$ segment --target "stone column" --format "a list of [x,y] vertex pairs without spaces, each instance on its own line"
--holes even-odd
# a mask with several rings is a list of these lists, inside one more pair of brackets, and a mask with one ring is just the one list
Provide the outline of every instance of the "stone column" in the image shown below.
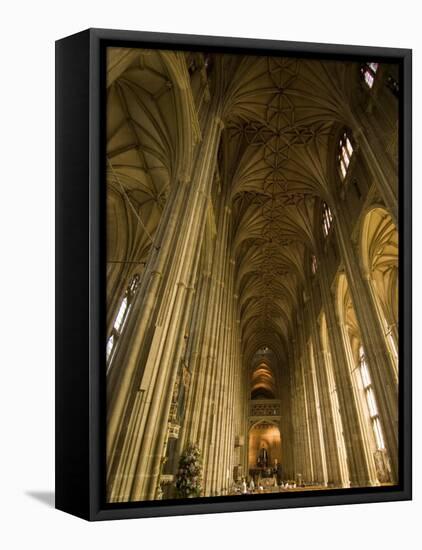
[[363,428],[361,424],[357,404],[355,400],[349,368],[342,335],[335,311],[334,298],[331,293],[325,262],[319,262],[319,280],[323,307],[326,315],[327,329],[332,357],[333,373],[338,396],[340,415],[342,420],[350,481],[350,486],[370,486],[376,484],[376,479],[365,444]]
[[305,305],[302,301],[298,308],[299,330],[299,338],[298,343],[302,358],[301,360],[303,372],[303,380],[305,396],[305,401],[308,435],[309,433],[310,448],[312,455],[312,478],[308,480],[321,484],[324,484],[324,442],[321,440],[318,422],[316,389],[314,386],[314,379],[312,373],[312,367],[306,332],[307,323],[305,323]]
[[162,298],[162,283],[163,275],[172,259],[171,253],[174,235],[180,228],[180,214],[183,201],[188,190],[187,181],[173,187],[162,216],[162,220],[155,237],[155,247],[151,249],[147,268],[136,295],[132,310],[114,358],[107,381],[107,466],[109,498],[113,500],[130,500],[129,493],[122,493],[121,486],[133,482],[124,469],[133,468],[129,454],[129,449],[138,444],[136,440],[141,428],[140,424],[145,404],[145,389],[141,387],[141,379],[144,372],[152,338],[151,332],[154,328],[157,315],[157,302]]
[[[213,257],[210,281],[209,297],[202,312],[204,327],[200,339],[197,340],[195,352],[197,354],[195,370],[195,383],[190,392],[186,424],[183,429],[183,439],[186,443],[191,441],[197,443],[201,449],[203,455],[204,471],[204,483],[207,484],[210,476],[209,467],[209,448],[212,441],[210,434],[215,413],[214,394],[215,385],[217,354],[219,347],[218,337],[221,324],[222,302],[222,270],[225,258],[226,228],[228,220],[228,212],[223,208],[217,222],[217,238]],[[220,203],[224,204],[224,199],[221,199]]]
[[[121,344],[116,351],[114,359],[114,365],[107,383],[107,443],[108,463],[111,464],[115,450],[117,434],[122,427],[123,421],[132,389],[139,378],[139,357],[146,334],[147,327],[151,324],[155,311],[156,300],[158,299],[162,275],[171,256],[170,252],[184,199],[187,192],[187,182],[175,182],[165,207],[155,240],[156,246],[152,249],[145,274],[138,289],[132,309],[132,314],[127,322]],[[123,365],[117,369],[115,365]]]
[[211,275],[208,271],[202,274],[202,282],[201,287],[198,291],[194,317],[193,317],[190,330],[190,340],[186,354],[186,359],[191,375],[191,379],[187,395],[183,426],[182,425],[179,441],[179,452],[182,452],[189,443],[195,443],[196,439],[193,436],[194,431],[193,426],[198,414],[197,409],[199,401],[200,390],[199,390],[203,372],[200,367],[201,363],[201,353],[203,344],[211,286]]
[[[122,376],[109,403],[108,446],[110,463],[117,445],[123,448],[128,438],[134,440],[129,464],[124,465],[120,456],[117,468],[119,475],[131,480],[130,494],[124,494],[123,499],[138,500],[154,498],[163,446],[166,435],[166,423],[170,406],[175,367],[171,362],[176,346],[187,298],[188,281],[200,252],[204,217],[216,162],[216,158],[221,129],[220,113],[221,104],[217,97],[211,105],[203,142],[199,150],[191,183],[176,190],[169,201],[157,232],[156,247],[149,262],[145,286],[142,293],[143,302],[128,357],[123,363]],[[139,391],[144,396],[142,407],[135,411],[134,406]],[[142,419],[132,426],[134,413]]]
[[382,145],[378,136],[374,130],[372,122],[367,113],[360,108],[356,107],[350,115],[352,126],[353,135],[358,144],[358,151],[362,154],[366,165],[372,175],[376,189],[383,200],[396,225],[398,220],[398,196],[399,192],[397,168],[394,165],[390,156]]
[[291,359],[292,384],[294,388],[294,400],[295,410],[294,414],[295,422],[294,438],[295,452],[295,475],[301,474],[303,480],[312,480],[314,476],[311,445],[306,397],[305,384],[302,360],[299,355],[300,349],[300,325],[295,325],[295,335],[293,338],[293,351]]
[[[194,182],[199,188],[195,195],[196,200],[192,206],[192,221],[186,224],[186,231],[180,240],[186,250],[186,254],[180,256],[186,260],[180,267],[180,271],[184,274],[182,280],[189,276],[191,271],[193,258],[199,258],[201,244],[205,226],[204,221],[209,193],[213,177],[218,143],[221,127],[220,121],[215,119],[209,123],[214,138],[212,145],[212,165],[205,157],[201,163],[197,181]],[[158,465],[161,458],[161,447],[160,443],[164,436],[160,427],[167,417],[171,400],[167,399],[166,405],[162,407],[161,420],[157,422],[153,417],[152,422],[157,426],[151,438],[151,443],[154,447],[154,453],[146,467],[154,481],[149,484],[148,498],[154,498],[154,492],[156,484],[154,480],[158,473]],[[176,314],[169,324],[170,328],[172,322],[177,322],[181,315],[183,304],[183,292],[180,292],[180,307],[175,308]],[[168,350],[167,361],[172,358],[172,341],[167,338],[164,349]],[[137,471],[142,472],[145,465],[145,460],[142,454]],[[156,366],[163,372],[163,354]],[[169,319],[168,313],[164,310],[163,318]],[[164,395],[168,391],[168,387],[163,386]],[[161,390],[154,387],[154,393]],[[170,381],[170,389],[175,382]],[[186,211],[189,212],[189,206]]]
[[230,209],[225,206],[225,201],[223,196],[219,222],[220,229],[217,233],[216,256],[215,262],[217,285],[217,302],[211,304],[211,310],[214,309],[214,318],[215,322],[209,335],[209,355],[207,359],[207,368],[210,374],[210,381],[209,404],[204,415],[202,427],[203,431],[202,435],[207,442],[204,449],[204,480],[205,494],[210,494],[212,489],[212,483],[213,465],[219,445],[218,438],[219,407],[221,387],[221,382],[226,366],[226,361],[221,359],[222,345],[224,341],[225,319],[227,304],[227,289],[225,285],[228,262],[227,253],[227,243],[230,215]]
[[[226,391],[224,382],[229,366],[229,362],[227,357],[222,357],[222,350],[227,354],[226,338],[226,334],[228,330],[226,312],[228,301],[226,282],[224,276],[220,283],[221,287],[220,319],[214,353],[216,358],[214,364],[212,376],[212,389],[211,398],[213,406],[213,414],[208,419],[209,440],[210,444],[208,448],[207,465],[205,484],[206,493],[214,497],[219,490],[217,486],[217,469],[221,469],[223,465],[221,461],[221,450],[222,440],[224,436],[222,422],[222,417],[226,411],[225,410]],[[228,263],[226,257],[224,263]]]
[[228,265],[226,282],[227,288],[226,336],[226,337],[221,349],[221,358],[226,364],[222,390],[224,398],[222,401],[221,420],[222,425],[220,439],[220,451],[214,464],[214,476],[215,482],[214,491],[221,492],[227,491],[228,479],[231,479],[232,461],[232,457],[234,450],[234,441],[235,435],[234,431],[235,395],[236,390],[234,386],[235,370],[233,342],[233,336],[236,328],[235,319],[233,314],[234,302],[233,294],[234,280],[234,260],[230,259]]
[[294,451],[293,436],[294,432],[293,415],[293,407],[292,403],[294,399],[290,379],[290,374],[287,362],[282,368],[280,386],[280,412],[281,418],[280,423],[280,427],[282,447],[282,473],[283,479],[292,479],[294,476]]
[[[156,407],[148,419],[145,415],[145,408],[142,416],[144,423],[139,424],[144,430],[144,437],[142,442],[137,438],[137,445],[142,445],[145,454],[141,454],[140,458],[144,463],[140,474],[135,471],[140,465],[133,459],[131,469],[128,473],[128,481],[132,480],[134,476],[139,485],[136,490],[142,491],[143,499],[156,499],[156,491],[158,487],[161,463],[165,455],[165,449],[168,437],[168,420],[174,386],[179,368],[184,344],[184,338],[189,317],[190,317],[194,286],[200,257],[198,252],[191,267],[190,284],[175,283],[177,288],[174,315],[169,320],[169,327],[173,330],[168,330],[162,348],[157,351],[159,355],[156,360],[160,367],[154,387],[149,386],[148,391],[151,396],[151,406]],[[129,455],[135,457],[139,454],[139,447],[134,447]],[[147,441],[149,445],[149,453],[147,457],[145,447]],[[201,240],[204,227],[202,227],[198,238]],[[147,429],[151,429],[151,434],[145,433]],[[156,398],[154,403],[153,394]],[[147,404],[149,402],[147,393]],[[132,492],[136,489],[132,487]]]
[[314,397],[313,396],[316,412],[316,420],[315,427],[316,433],[314,437],[321,456],[320,458],[321,462],[319,474],[316,480],[317,481],[325,486],[329,485],[328,484],[327,449],[326,450],[327,443],[324,438],[324,433],[322,416],[323,412],[321,406],[321,401],[317,377],[316,370],[316,360],[312,340],[310,340],[308,345],[309,353],[310,373],[312,381],[312,386]]
[[385,441],[391,465],[393,480],[398,481],[398,389],[395,371],[375,306],[359,265],[358,256],[349,236],[351,232],[349,220],[342,204],[338,204],[334,215],[338,220],[336,230],[340,250],[346,273],[353,304],[359,326],[363,345],[368,362],[368,367],[372,381]]
[[326,364],[321,347],[321,342],[318,330],[318,324],[314,297],[311,291],[309,304],[311,317],[310,323],[312,348],[314,352],[315,372],[318,388],[320,402],[321,412],[322,429],[325,443],[325,454],[327,470],[327,481],[328,485],[338,487],[342,485],[342,481],[339,451],[337,443],[333,415],[334,417],[333,406],[330,396],[328,378],[326,368]]
[[[230,382],[228,408],[231,412],[227,419],[227,423],[230,429],[230,439],[228,439],[226,452],[227,458],[227,466],[230,476],[227,482],[227,489],[230,488],[233,482],[233,476],[234,466],[240,464],[242,459],[241,454],[242,448],[245,448],[246,442],[248,436],[246,423],[244,421],[243,406],[247,399],[247,391],[241,382],[241,363],[239,357],[239,326],[237,323],[237,297],[232,292],[232,297],[231,320],[233,328],[231,332],[231,377]],[[238,447],[235,447],[235,437],[239,436]]]
[[231,310],[232,312],[233,276],[233,260],[229,260],[229,251],[227,245],[226,250],[226,261],[224,283],[223,314],[223,321],[221,326],[219,344],[217,364],[221,371],[221,377],[217,387],[217,427],[215,435],[216,444],[214,454],[212,458],[211,489],[211,494],[221,494],[227,480],[227,462],[226,449],[229,444],[233,445],[232,425],[227,423],[228,419],[232,419],[232,409],[233,403],[231,391],[230,381],[232,377],[233,370],[231,348],[231,337],[233,328]]

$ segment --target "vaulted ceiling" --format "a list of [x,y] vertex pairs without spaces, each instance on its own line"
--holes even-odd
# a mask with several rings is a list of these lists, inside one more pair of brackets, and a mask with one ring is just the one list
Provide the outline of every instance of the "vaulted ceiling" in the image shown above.
[[[320,199],[330,202],[329,156],[336,128],[347,121],[351,85],[358,76],[358,65],[354,63],[275,57],[211,54],[211,65],[219,66],[226,79],[224,83],[224,126],[219,154],[219,171],[222,184],[228,189],[232,213],[232,255],[236,261],[236,292],[239,297],[241,330],[245,356],[251,361],[258,350],[268,347],[273,355],[273,362],[281,363],[285,357],[291,324],[304,280],[309,274],[309,260],[320,228],[315,226],[315,206]],[[115,58],[126,66],[119,75],[112,57],[110,61],[107,122],[110,186],[126,197],[122,207],[128,217],[138,220],[127,239],[127,259],[137,259],[146,254],[152,242],[171,183],[171,175],[181,163],[177,153],[184,113],[179,112],[174,81],[177,72],[182,82],[189,82],[188,54],[180,52],[155,52],[148,50],[115,53]],[[118,231],[117,224],[112,215],[109,221],[110,235]],[[211,89],[214,77],[211,71],[209,77]],[[191,132],[199,138],[198,127]]]
[[258,349],[269,348],[274,352],[278,364],[284,360],[292,321],[300,290],[310,271],[310,255],[316,251],[315,240],[320,234],[319,217],[315,215],[315,206],[321,199],[329,202],[330,186],[328,174],[333,137],[338,126],[344,123],[349,108],[348,101],[350,82],[357,73],[357,65],[304,59],[252,57],[241,58],[231,78],[227,93],[227,102],[220,168],[225,182],[230,185],[233,223],[233,249],[237,264],[237,285],[240,302],[242,335],[245,355],[250,358]]

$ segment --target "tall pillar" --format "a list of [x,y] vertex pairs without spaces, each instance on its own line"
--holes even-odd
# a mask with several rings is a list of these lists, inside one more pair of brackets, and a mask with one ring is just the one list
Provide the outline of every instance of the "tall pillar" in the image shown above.
[[340,250],[346,273],[353,304],[360,330],[363,345],[368,362],[368,368],[371,376],[387,450],[389,455],[393,481],[398,481],[398,390],[394,365],[393,365],[386,341],[367,283],[364,278],[360,267],[357,254],[350,239],[351,229],[343,204],[339,203],[335,211],[338,221],[336,228]]
[[355,400],[349,368],[343,340],[335,309],[334,298],[331,293],[325,262],[319,262],[319,280],[323,307],[326,315],[327,329],[332,357],[333,374],[337,391],[341,418],[342,420],[350,481],[350,486],[370,486],[376,484],[376,477],[370,461],[364,441],[364,432],[361,425],[357,404]]
[[[115,497],[125,500],[154,499],[157,485],[175,374],[177,367],[171,360],[177,347],[190,278],[199,257],[202,239],[203,223],[214,172],[221,129],[221,103],[216,96],[210,106],[205,134],[198,153],[191,182],[177,186],[166,206],[158,231],[154,250],[148,262],[141,303],[137,309],[141,314],[137,320],[128,354],[122,362],[122,374],[108,405],[109,417],[107,438],[109,463],[113,466],[109,483],[112,487],[116,475],[126,480],[126,490]],[[114,451],[126,448],[128,440],[133,440],[130,465],[126,457]],[[143,398],[141,404],[137,403],[140,394]]]
[[220,412],[218,407],[221,398],[222,380],[227,361],[220,356],[225,335],[225,319],[227,304],[227,290],[225,286],[226,274],[228,268],[227,245],[228,232],[230,220],[230,209],[226,207],[224,197],[222,197],[222,208],[220,212],[219,227],[217,234],[217,240],[215,264],[216,270],[215,274],[217,282],[217,300],[211,304],[211,311],[214,310],[214,319],[209,336],[207,367],[210,373],[209,382],[209,400],[203,420],[201,437],[207,442],[204,448],[204,480],[205,494],[211,494],[212,489],[213,465],[218,453],[219,442],[218,437]]
[[282,475],[285,480],[294,478],[294,444],[293,439],[294,427],[293,418],[294,414],[293,404],[294,398],[290,378],[290,370],[288,363],[284,365],[281,373],[280,388],[280,410],[281,420],[280,427],[282,442]]
[[372,175],[376,189],[383,200],[396,225],[398,220],[398,191],[399,191],[397,170],[392,161],[391,157],[383,146],[376,132],[374,131],[373,124],[368,114],[357,106],[350,115],[352,126],[353,135],[358,144],[359,150],[362,154],[368,169]]
[[229,370],[230,364],[229,360],[228,337],[230,329],[227,318],[227,310],[230,302],[229,297],[229,291],[227,277],[228,265],[227,250],[225,250],[224,259],[224,264],[221,283],[221,302],[220,321],[219,325],[215,351],[216,359],[214,370],[214,378],[212,400],[215,406],[213,418],[211,420],[211,435],[212,448],[209,447],[207,484],[206,488],[212,496],[219,494],[221,488],[218,483],[217,477],[223,466],[222,455],[222,448],[225,436],[223,418],[226,412],[226,400],[227,396],[226,379]]
[[295,425],[294,433],[295,457],[295,476],[301,475],[302,480],[314,480],[314,471],[311,440],[310,435],[310,429],[306,399],[305,382],[302,361],[299,354],[301,350],[300,345],[300,325],[296,324],[295,329],[295,334],[293,341],[291,360],[292,368],[292,385],[294,389],[294,401],[295,409],[294,413]]
[[219,385],[217,411],[218,411],[218,422],[216,436],[216,443],[212,466],[212,471],[211,492],[216,495],[221,493],[226,490],[227,486],[228,471],[227,448],[229,447],[234,448],[233,420],[233,410],[234,404],[231,381],[233,377],[232,346],[231,347],[232,333],[234,329],[232,312],[233,304],[233,271],[234,261],[229,258],[229,249],[227,246],[226,253],[227,260],[226,264],[224,290],[224,296],[225,294],[222,329],[223,333],[221,334],[218,352],[218,364],[222,369],[221,380]]
[[314,386],[314,378],[312,372],[312,366],[306,334],[306,325],[304,315],[304,303],[299,305],[298,312],[300,321],[299,330],[300,337],[299,349],[302,355],[303,380],[305,396],[305,402],[307,422],[307,428],[309,433],[310,449],[312,456],[312,482],[320,484],[324,484],[325,477],[324,472],[324,443],[321,436],[318,419],[316,388]]
[[325,445],[325,453],[327,472],[327,481],[328,485],[337,487],[342,485],[342,481],[339,452],[335,430],[334,421],[334,412],[329,390],[328,375],[327,377],[326,364],[321,347],[321,342],[318,330],[318,325],[315,304],[315,299],[311,291],[309,304],[310,308],[311,320],[310,324],[312,348],[314,352],[315,372],[318,388],[321,412],[322,429]]
[[212,269],[210,280],[209,298],[204,304],[202,311],[202,319],[198,319],[204,326],[201,336],[195,344],[196,361],[195,372],[195,383],[189,396],[189,403],[187,413],[187,421],[183,429],[183,442],[196,442],[200,448],[203,456],[203,482],[205,494],[209,494],[216,442],[216,431],[221,429],[218,413],[217,400],[223,397],[218,394],[221,387],[221,377],[227,366],[227,361],[222,359],[219,355],[224,347],[220,338],[224,336],[222,329],[224,322],[224,290],[227,234],[230,211],[224,207],[224,196],[219,201],[222,207],[217,209],[217,237],[212,262]]
[[197,301],[195,305],[195,313],[190,326],[190,337],[188,347],[186,354],[186,359],[191,375],[191,380],[188,391],[186,402],[183,425],[182,424],[179,440],[179,455],[189,443],[197,442],[193,435],[195,431],[194,426],[198,413],[199,397],[201,392],[203,373],[203,369],[200,368],[201,364],[201,355],[203,348],[203,344],[206,325],[207,314],[211,291],[211,272],[204,271],[201,277],[201,285],[197,293]]

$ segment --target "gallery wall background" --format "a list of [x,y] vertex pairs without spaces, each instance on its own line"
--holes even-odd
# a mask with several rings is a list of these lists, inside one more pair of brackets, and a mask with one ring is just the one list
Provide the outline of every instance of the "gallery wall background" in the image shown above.
[[420,351],[417,347],[420,325],[417,313],[422,306],[422,293],[417,284],[422,266],[418,243],[422,236],[422,226],[417,205],[422,205],[421,172],[418,157],[422,142],[419,136],[422,108],[418,100],[422,95],[421,67],[422,43],[417,6],[412,0],[366,2],[362,0],[341,4],[335,1],[303,2],[231,2],[216,0],[211,3],[189,1],[149,3],[129,0],[61,3],[41,1],[8,3],[3,9],[0,122],[2,196],[0,201],[1,247],[1,348],[0,421],[2,441],[0,457],[1,474],[1,516],[0,544],[7,548],[80,548],[100,547],[105,550],[136,545],[141,548],[267,548],[271,547],[318,548],[366,549],[376,545],[387,549],[407,546],[411,540],[420,540],[419,526],[422,509],[420,468],[415,467],[414,502],[169,518],[89,524],[54,510],[52,506],[54,485],[54,149],[54,40],[91,26],[156,31],[402,47],[414,48],[414,243],[414,363],[415,423],[414,464],[420,464],[422,458],[420,436],[421,408],[418,390],[421,386]]

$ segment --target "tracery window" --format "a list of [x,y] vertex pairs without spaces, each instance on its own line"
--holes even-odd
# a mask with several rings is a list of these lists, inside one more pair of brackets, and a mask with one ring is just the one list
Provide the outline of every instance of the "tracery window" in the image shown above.
[[330,231],[332,226],[333,218],[331,211],[327,203],[323,202],[322,209],[322,225],[324,236],[327,237]]
[[125,325],[135,295],[139,284],[140,278],[139,274],[135,274],[132,278],[125,292],[125,294],[120,304],[113,326],[111,333],[107,341],[106,349],[107,372],[110,366],[117,344]]
[[341,176],[344,181],[347,174],[350,164],[351,160],[354,150],[351,140],[347,132],[344,132],[342,136],[339,141],[338,159]]
[[369,372],[363,347],[360,345],[359,352],[359,362],[360,372],[371,422],[378,450],[383,450],[385,447],[384,439],[377,406],[372,386],[372,381]]
[[369,88],[372,88],[375,80],[375,77],[379,67],[379,64],[374,62],[369,62],[362,65],[361,69],[361,73],[364,80],[364,81]]

